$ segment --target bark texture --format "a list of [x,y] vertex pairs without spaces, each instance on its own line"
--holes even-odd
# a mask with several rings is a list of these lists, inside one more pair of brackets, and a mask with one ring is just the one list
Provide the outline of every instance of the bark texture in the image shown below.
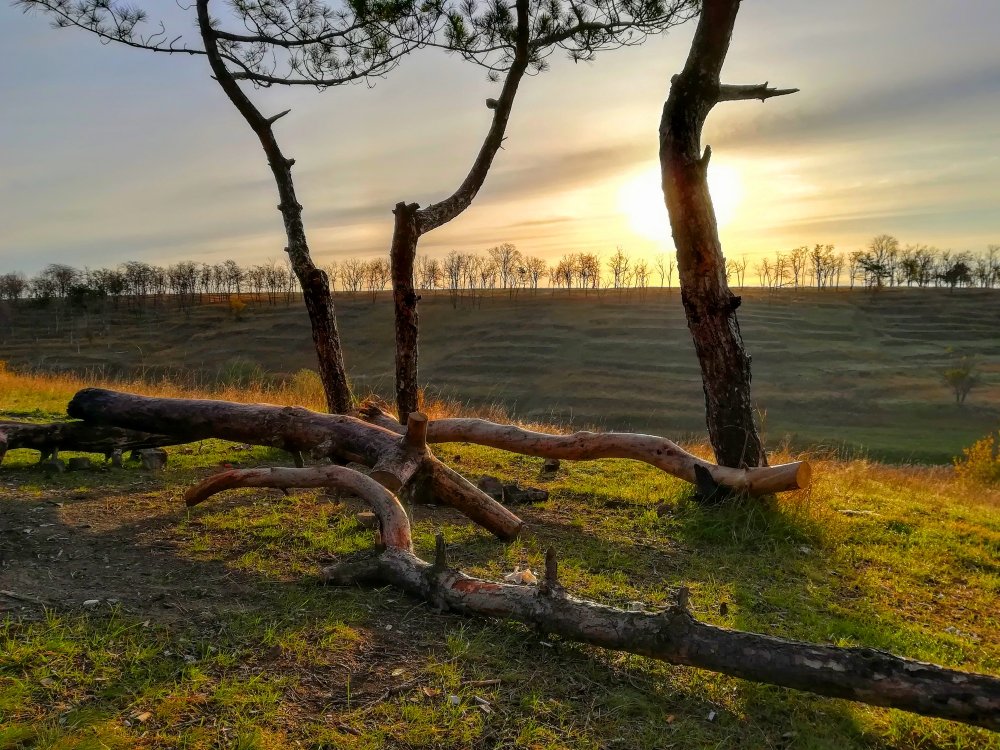
[[340,585],[367,584],[395,586],[438,607],[464,614],[515,620],[566,639],[655,658],[673,664],[692,666],[756,681],[968,723],[1000,731],[1000,679],[988,675],[968,673],[907,659],[870,648],[843,648],[805,643],[708,625],[695,619],[687,608],[687,590],[682,588],[676,603],[656,613],[626,611],[570,596],[559,583],[555,550],[548,550],[544,576],[537,587],[500,583],[471,577],[448,566],[444,537],[438,533],[434,563],[428,563],[414,554],[408,517],[393,496],[376,483],[348,469],[237,470],[208,479],[188,492],[189,503],[202,500],[219,491],[239,486],[312,487],[324,482],[329,486],[346,488],[367,499],[379,519],[383,552],[342,562],[323,571],[327,581]]
[[451,506],[502,539],[515,539],[525,524],[518,517],[440,462],[421,444],[414,444],[412,436],[400,435],[349,416],[322,414],[301,408],[207,400],[154,398],[100,389],[86,389],[77,393],[68,406],[68,414],[85,422],[165,434],[182,442],[214,438],[279,448],[291,452],[307,452],[345,462],[353,461],[373,468],[373,476],[395,491],[415,482],[426,482],[437,502]]
[[310,321],[312,337],[318,360],[319,371],[329,410],[337,414],[345,414],[352,408],[352,397],[346,372],[332,294],[327,274],[312,262],[302,217],[302,206],[297,200],[291,170],[295,160],[284,157],[273,131],[273,123],[287,112],[267,119],[244,93],[226,65],[219,48],[217,34],[212,27],[208,8],[209,0],[196,0],[199,28],[213,75],[227,96],[258,137],[273,175],[279,196],[278,209],[282,216],[287,242],[285,250],[302,289],[304,301]]
[[751,360],[745,349],[736,314],[741,299],[730,291],[726,278],[725,264],[707,179],[711,150],[708,146],[702,154],[701,133],[708,114],[719,101],[755,98],[763,99],[791,91],[775,91],[764,86],[727,86],[719,81],[740,4],[739,0],[705,0],[687,61],[682,72],[672,79],[669,95],[662,112],[659,133],[662,184],[677,253],[682,302],[701,368],[709,436],[719,464],[731,467],[767,466],[766,454],[755,424],[751,393]]
[[[430,421],[426,439],[431,443],[467,442],[538,457],[568,460],[590,460],[602,458],[623,458],[644,462],[691,483],[697,483],[695,467],[704,468],[717,486],[754,495],[760,495],[807,488],[811,479],[811,468],[808,462],[795,462],[774,466],[743,469],[714,465],[691,454],[671,441],[657,436],[626,433],[608,433],[578,432],[568,435],[556,435],[536,432],[510,425],[502,425],[479,419],[455,418]],[[372,423],[401,434],[404,430],[401,424],[372,403],[366,403],[361,410],[362,417]]]
[[417,377],[419,316],[417,304],[420,299],[414,288],[414,266],[419,236],[417,213],[419,205],[400,202],[394,209],[395,220],[390,255],[394,305],[395,345],[395,383],[398,418],[400,423],[406,423],[409,414],[418,410],[418,384]]

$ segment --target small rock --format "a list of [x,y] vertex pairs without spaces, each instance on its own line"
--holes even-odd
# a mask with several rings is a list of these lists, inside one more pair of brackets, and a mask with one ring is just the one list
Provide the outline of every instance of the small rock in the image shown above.
[[91,608],[96,606],[100,603],[101,599],[90,599],[83,602],[83,607],[87,608]]
[[368,529],[379,529],[379,522],[377,516],[372,512],[358,512],[355,517],[357,522],[360,527]]
[[477,483],[477,487],[495,500],[499,502],[503,500],[504,492],[504,487],[501,481],[496,477],[488,475],[482,475]]
[[66,465],[61,459],[55,458],[51,458],[40,463],[39,465],[43,472],[50,475],[60,474],[66,472]]
[[502,485],[502,502],[507,505],[529,504],[546,501],[549,496],[549,492],[543,489],[527,487],[522,488],[515,483]]
[[448,703],[453,706],[457,706],[460,705],[461,701],[460,697],[456,695],[448,695]]
[[90,458],[86,457],[73,457],[68,459],[66,466],[66,471],[80,471],[89,470],[93,467]]
[[167,462],[167,454],[165,450],[157,448],[145,449],[139,451],[139,457],[143,468],[152,471],[158,471],[163,469]]
[[631,601],[628,603],[627,610],[630,612],[643,612],[645,609],[644,603],[640,601]]
[[544,460],[541,471],[544,474],[556,473],[560,468],[560,463],[559,459],[549,458]]
[[716,719],[717,714],[714,710],[709,712],[707,716],[707,720],[711,722],[712,722]]

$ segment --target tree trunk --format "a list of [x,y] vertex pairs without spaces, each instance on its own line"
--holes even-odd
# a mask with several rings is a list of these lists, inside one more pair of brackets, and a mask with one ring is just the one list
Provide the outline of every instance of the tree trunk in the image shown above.
[[[92,423],[141,430],[179,438],[178,442],[215,438],[278,448],[292,453],[309,452],[344,462],[354,461],[373,468],[372,477],[393,491],[426,480],[436,501],[455,508],[503,540],[516,538],[525,524],[518,517],[443,464],[427,451],[423,440],[416,445],[408,434],[400,435],[349,416],[322,414],[302,408],[208,400],[155,398],[92,388],[78,392],[67,407],[69,415]],[[417,415],[411,415],[410,425],[422,435],[427,435]]]
[[417,303],[420,298],[414,290],[414,266],[419,233],[417,217],[418,205],[401,202],[394,209],[395,221],[390,254],[390,258],[395,314],[395,335],[396,399],[399,423],[405,424],[410,413],[419,410],[417,373],[418,351],[418,327],[419,321]]
[[[530,61],[529,47],[531,38],[528,0],[516,0],[515,56],[506,75],[499,99],[487,101],[487,107],[493,110],[491,125],[468,174],[452,195],[422,209],[416,204],[398,203],[394,211],[395,221],[390,254],[395,307],[396,365],[396,386],[397,408],[400,421],[405,423],[407,414],[418,408],[418,322],[417,303],[419,299],[413,288],[413,269],[419,238],[457,217],[469,207],[485,181],[493,160],[503,143],[505,131],[519,84],[526,72]],[[451,301],[456,305],[458,292],[456,287]]]
[[662,185],[677,253],[683,305],[701,368],[709,436],[719,464],[732,467],[767,466],[766,454],[754,421],[750,387],[751,379],[750,359],[745,350],[736,314],[741,299],[730,292],[707,176],[711,148],[701,152],[701,130],[710,111],[720,101],[756,98],[762,99],[791,91],[777,91],[761,86],[727,86],[720,83],[720,72],[725,59],[740,0],[706,0],[683,72],[673,78],[668,98],[664,106],[659,130]]
[[350,411],[353,401],[346,373],[332,295],[326,273],[316,267],[311,258],[302,219],[302,207],[296,199],[291,169],[295,161],[284,156],[273,133],[273,123],[288,112],[268,118],[262,114],[244,93],[227,68],[218,47],[218,40],[211,24],[207,0],[198,0],[197,5],[199,27],[208,60],[215,78],[233,104],[258,136],[274,177],[280,200],[278,208],[282,215],[287,241],[287,251],[294,272],[299,281],[308,315],[321,378],[329,410],[339,415]]

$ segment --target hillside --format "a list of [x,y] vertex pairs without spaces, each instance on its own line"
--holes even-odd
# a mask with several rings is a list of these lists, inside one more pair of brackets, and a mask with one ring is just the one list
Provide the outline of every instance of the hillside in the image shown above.
[[[1000,422],[1000,294],[995,290],[892,290],[877,293],[819,290],[768,292],[746,289],[739,318],[754,362],[755,391],[768,441],[773,446],[788,438],[794,446],[824,446],[896,461],[944,462]],[[657,433],[681,438],[703,434],[703,400],[696,361],[676,291],[652,289],[643,294],[523,292],[513,298],[499,293],[474,305],[463,299],[456,314],[446,293],[424,294],[422,305],[421,376],[432,393],[477,407],[498,404],[519,418]],[[105,315],[77,313],[71,322],[51,311],[21,307],[0,326],[0,357],[16,367],[194,378],[196,385],[249,372],[247,360],[280,377],[314,365],[306,315],[298,304],[272,306],[250,304],[238,321],[224,304],[199,306],[187,313],[170,308]],[[383,294],[374,304],[368,295],[338,296],[339,316],[351,377],[359,391],[392,392],[391,299]],[[985,381],[960,408],[941,379],[950,350],[978,355]]]

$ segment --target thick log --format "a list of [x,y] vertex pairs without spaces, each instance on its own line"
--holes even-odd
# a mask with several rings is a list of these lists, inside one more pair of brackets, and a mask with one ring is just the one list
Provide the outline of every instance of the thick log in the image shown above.
[[279,448],[288,451],[309,451],[343,462],[354,461],[370,467],[378,467],[378,478],[398,489],[419,475],[429,475],[431,490],[439,502],[455,508],[502,539],[515,539],[525,524],[518,517],[450,469],[425,450],[415,459],[416,450],[406,437],[349,416],[317,413],[303,408],[209,400],[156,398],[101,389],[84,389],[76,394],[68,406],[69,415],[91,423],[158,432],[186,441],[216,438]]
[[0,462],[6,450],[27,449],[40,451],[42,461],[60,450],[99,453],[109,456],[116,450],[137,450],[178,444],[185,441],[164,435],[79,422],[31,423],[4,420],[0,420]]
[[[695,467],[700,466],[708,471],[715,483],[721,486],[755,495],[769,494],[809,487],[812,470],[808,462],[795,462],[773,466],[740,469],[716,465],[696,457],[668,439],[644,434],[578,432],[568,435],[556,435],[536,432],[510,425],[502,425],[479,419],[452,418],[431,421],[427,428],[427,441],[431,443],[467,442],[534,456],[564,460],[590,460],[602,458],[623,458],[644,462],[691,483],[696,482]],[[372,402],[362,406],[361,414],[366,421],[401,434],[403,429],[395,419]]]
[[330,583],[393,585],[440,607],[463,614],[511,619],[569,640],[650,657],[673,664],[692,666],[746,679],[879,706],[883,706],[1000,730],[1000,678],[950,669],[897,656],[871,648],[845,648],[811,644],[714,626],[698,621],[679,603],[657,613],[631,612],[572,597],[548,579],[543,587],[508,584],[473,578],[459,571],[429,564],[406,549],[389,548],[379,555],[330,567],[323,574]]
[[331,468],[230,471],[204,482],[187,493],[189,505],[224,489],[243,486],[301,487],[321,484],[348,489],[369,501],[379,520],[385,550],[378,555],[367,555],[324,569],[325,580],[338,585],[391,584],[440,608],[470,615],[511,619],[567,639],[609,649],[629,652],[674,664],[692,666],[746,679],[1000,730],[1000,678],[955,670],[900,657],[871,648],[845,648],[805,643],[710,625],[696,620],[687,608],[687,590],[682,588],[675,604],[655,613],[627,611],[570,596],[559,583],[555,551],[547,551],[544,577],[538,587],[501,583],[471,577],[448,566],[443,536],[437,534],[434,564],[425,561],[413,554],[409,520],[397,500],[377,483],[347,468]]

